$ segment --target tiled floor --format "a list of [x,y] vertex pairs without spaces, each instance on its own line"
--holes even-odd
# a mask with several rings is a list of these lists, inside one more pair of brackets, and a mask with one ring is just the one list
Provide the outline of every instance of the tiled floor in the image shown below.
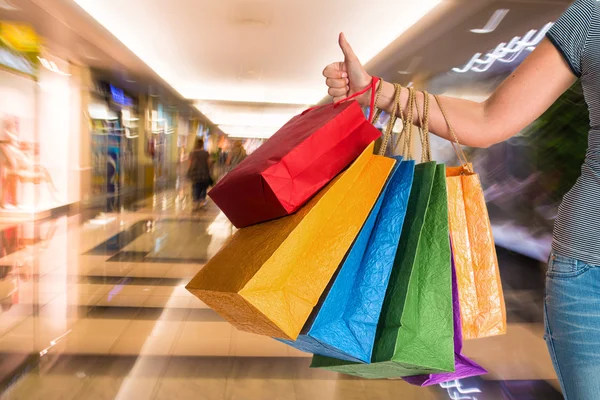
[[204,211],[192,214],[184,191],[156,195],[133,208],[137,211],[102,216],[93,220],[83,221],[80,216],[60,217],[48,222],[4,227],[0,234],[0,255],[2,311],[0,318],[0,398],[14,400],[57,399],[241,399],[347,400],[358,399],[561,399],[542,337],[541,315],[542,272],[538,265],[510,253],[500,252],[510,324],[508,335],[466,343],[466,353],[490,370],[489,376],[426,389],[414,387],[397,380],[368,381],[310,369],[308,356],[271,339],[238,331],[184,289],[185,284],[222,245],[235,230],[211,203]]

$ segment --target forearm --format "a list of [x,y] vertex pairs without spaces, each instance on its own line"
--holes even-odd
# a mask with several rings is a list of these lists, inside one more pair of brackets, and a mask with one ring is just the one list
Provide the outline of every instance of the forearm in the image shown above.
[[[558,51],[548,40],[544,40],[538,47],[495,91],[486,101],[479,103],[463,99],[441,96],[440,98],[446,113],[461,144],[474,147],[487,147],[505,140],[518,133],[537,118],[566,90],[575,82],[576,78]],[[445,139],[452,140],[451,134],[436,101],[431,96],[430,103],[429,131]],[[392,84],[384,82],[378,103],[379,107],[390,113],[395,90]],[[405,110],[408,100],[408,89],[404,88],[401,94],[400,104]],[[417,103],[422,111],[423,103],[423,94],[417,91]],[[417,116],[415,112],[413,124],[418,124]]]
[[[481,103],[463,99],[440,96],[440,100],[451,122],[459,141],[463,145],[474,147],[487,147],[504,139],[506,133],[498,129],[491,129],[493,125],[487,123],[487,102]],[[429,130],[436,135],[448,140],[454,140],[440,109],[433,96],[429,94],[430,113],[429,118]],[[384,81],[380,95],[376,106],[391,114],[394,101],[394,85]],[[409,92],[408,88],[402,88],[400,99],[400,106],[404,115],[408,115],[408,102]],[[423,112],[424,92],[416,91],[415,96],[419,111]],[[420,123],[418,113],[413,108],[413,124],[419,127]]]

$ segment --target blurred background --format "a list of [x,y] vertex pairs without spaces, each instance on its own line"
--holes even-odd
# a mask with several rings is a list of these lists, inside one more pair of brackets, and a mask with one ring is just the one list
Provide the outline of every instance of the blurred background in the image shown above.
[[[487,149],[468,149],[468,155],[482,179],[496,241],[509,317],[509,332],[506,336],[466,343],[467,353],[490,370],[490,375],[427,389],[411,387],[400,381],[367,381],[308,369],[309,357],[274,341],[237,331],[185,290],[184,286],[235,230],[213,203],[194,213],[186,175],[189,154],[197,138],[203,138],[214,163],[213,174],[217,180],[228,172],[227,158],[236,141],[250,154],[302,109],[328,101],[321,72],[326,64],[342,59],[336,40],[342,30],[372,75],[434,93],[482,101],[529,55],[569,4],[570,0],[375,0],[369,3],[351,0],[0,0],[0,335],[0,398],[12,399],[448,399],[562,399],[542,337],[543,274],[550,247],[553,222],[561,199],[578,177],[587,144],[588,114],[579,83],[572,87],[541,118],[512,139]],[[432,136],[434,160],[457,165],[450,144]]]

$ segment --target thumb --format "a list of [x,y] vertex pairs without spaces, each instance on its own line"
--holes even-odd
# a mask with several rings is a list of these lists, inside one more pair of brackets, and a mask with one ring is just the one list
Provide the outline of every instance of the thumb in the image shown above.
[[339,41],[339,45],[344,55],[345,59],[345,61],[358,61],[358,58],[354,52],[352,48],[348,42],[344,34],[340,32]]

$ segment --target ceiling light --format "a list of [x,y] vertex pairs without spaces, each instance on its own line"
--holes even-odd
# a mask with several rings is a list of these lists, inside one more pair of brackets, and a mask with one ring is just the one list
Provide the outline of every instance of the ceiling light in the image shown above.
[[284,105],[245,103],[240,103],[234,104],[228,103],[206,102],[199,102],[193,105],[205,116],[217,125],[270,126],[275,127],[279,127],[283,125],[296,115],[300,114],[310,106],[306,105]]
[[8,11],[17,11],[21,9],[15,6],[8,0],[0,0],[0,9],[2,9]]
[[490,33],[496,30],[499,25],[505,17],[509,11],[509,9],[497,9],[484,27],[480,29],[471,29],[471,33],[484,34]]
[[41,64],[43,66],[47,69],[58,74],[65,76],[72,76],[70,75],[72,74],[61,71],[55,62],[47,60],[47,59],[37,56],[39,57],[37,57]]
[[[179,40],[179,33],[170,30],[166,40],[155,41],[154,36],[145,33],[143,27],[151,26],[151,16],[160,11],[156,2],[152,2],[145,18],[125,22],[127,12],[123,12],[121,5],[127,3],[130,10],[136,5],[145,4],[142,0],[121,2],[116,1],[73,0],[117,38],[158,75],[185,98],[190,99],[289,104],[316,104],[326,95],[321,78],[317,72],[325,65],[341,55],[334,36],[345,26],[349,26],[346,32],[356,52],[364,63],[368,63],[395,40],[442,2],[442,0],[423,0],[419,2],[400,1],[375,3],[365,9],[364,4],[357,2],[355,8],[367,14],[364,18],[378,17],[380,21],[377,28],[366,33],[356,24],[350,25],[350,13],[339,21],[314,31],[318,41],[328,41],[315,47],[314,36],[295,35],[307,44],[296,54],[309,54],[302,61],[302,69],[290,67],[288,78],[277,77],[268,79],[276,67],[264,68],[265,79],[258,82],[252,80],[242,82],[227,74],[226,69],[218,73],[219,77],[213,76],[210,64],[195,65],[192,61],[194,56],[184,52],[173,56],[164,54],[169,50],[164,43],[172,47],[175,40]],[[234,19],[246,20],[252,24],[260,24],[266,18],[255,13],[248,15],[235,15]],[[276,31],[269,52],[263,58],[278,55],[279,48]],[[308,15],[312,7],[316,12],[322,5],[318,2],[307,2],[303,15]],[[176,18],[165,18],[165,24],[177,23]],[[240,57],[236,61],[242,62],[245,52],[239,49]]]
[[484,56],[480,53],[476,53],[464,67],[460,68],[452,68],[453,72],[464,73],[471,71],[478,72],[483,72],[488,71],[495,62],[508,63],[515,62],[524,51],[532,51],[544,38],[546,34],[554,24],[548,22],[540,31],[534,30],[529,31],[525,36],[521,37],[517,36],[507,43],[500,43],[492,52],[488,53]]
[[81,45],[78,46],[79,50],[79,54],[80,52],[82,54],[84,58],[91,60],[98,60],[99,58],[92,53],[89,53],[86,47],[87,46]]
[[238,125],[219,125],[219,129],[220,129],[227,135],[231,137],[240,138],[255,138],[266,139],[271,137],[279,128],[269,127],[246,126]]

